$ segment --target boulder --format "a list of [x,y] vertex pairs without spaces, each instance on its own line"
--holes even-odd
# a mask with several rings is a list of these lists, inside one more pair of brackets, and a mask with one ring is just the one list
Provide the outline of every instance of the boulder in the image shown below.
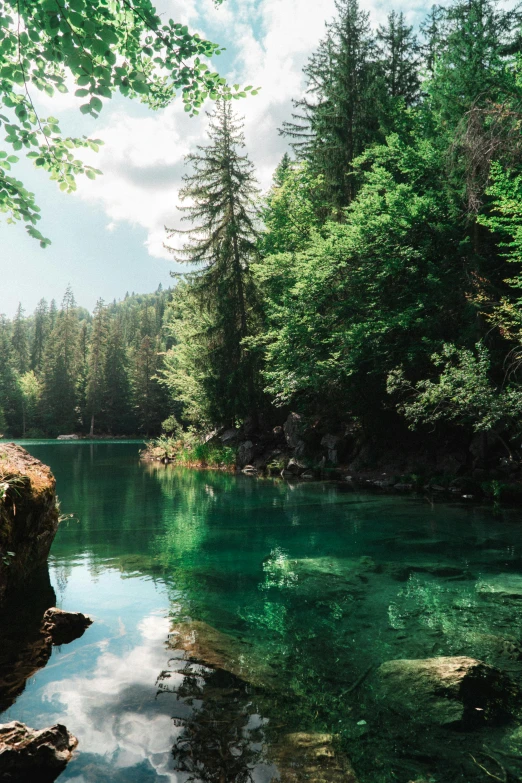
[[507,573],[484,578],[476,583],[476,589],[479,594],[484,597],[490,597],[500,599],[510,598],[515,599],[522,600],[522,575]]
[[0,781],[22,783],[52,783],[62,772],[71,758],[72,754],[78,743],[77,739],[61,724],[57,724],[39,731],[32,729],[17,721],[0,725]]
[[257,686],[266,687],[268,683],[273,686],[278,686],[279,680],[276,670],[265,660],[264,656],[260,656],[251,644],[227,633],[221,631],[202,621],[192,621],[176,623],[169,634],[168,645],[171,649],[175,649],[183,652],[185,660],[204,665],[209,668],[228,672],[239,679]]
[[486,721],[496,720],[508,717],[516,694],[513,684],[505,675],[488,665],[468,657],[437,657],[429,659],[411,660],[403,659],[390,661],[381,665],[377,672],[380,682],[381,695],[395,711],[406,715],[417,722],[440,725],[473,725]]
[[220,435],[220,439],[224,445],[229,445],[233,443],[238,440],[240,435],[240,431],[234,428],[228,428]]
[[254,445],[251,440],[247,440],[240,444],[237,455],[237,463],[241,468],[248,464],[252,462],[254,455]]
[[357,783],[355,772],[349,760],[334,750],[332,735],[319,733],[306,733],[301,732],[283,735],[280,741],[273,749],[272,753],[280,774],[280,783],[301,783],[306,780],[310,783]]
[[68,612],[54,607],[47,610],[44,615],[42,628],[43,632],[51,637],[53,645],[57,645],[66,644],[82,636],[86,629],[91,625],[93,621],[90,617],[78,612]]
[[67,434],[65,435],[61,435],[57,436],[57,440],[79,440],[80,436],[77,434]]
[[58,527],[58,512],[54,477],[49,468],[30,455],[22,448],[12,443],[2,443],[0,447],[0,482],[7,486],[7,490],[0,493],[0,606],[9,590],[26,584],[29,577],[46,563],[50,548]]
[[297,457],[302,456],[305,446],[303,438],[304,429],[305,427],[303,417],[296,413],[291,413],[288,417],[284,424],[284,432],[286,441],[288,446],[293,449]]
[[327,449],[327,453],[328,459],[332,464],[337,464],[338,460],[338,448],[341,438],[338,436],[330,434],[326,434],[321,441],[321,446]]

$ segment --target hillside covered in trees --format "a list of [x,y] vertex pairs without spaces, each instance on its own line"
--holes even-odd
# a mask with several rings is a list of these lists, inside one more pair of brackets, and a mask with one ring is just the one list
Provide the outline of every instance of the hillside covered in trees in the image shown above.
[[338,0],[336,16],[305,68],[306,90],[280,131],[292,148],[277,168],[269,194],[260,194],[233,100],[220,98],[211,116],[208,144],[188,156],[183,196],[187,231],[168,231],[166,240],[176,260],[188,266],[171,291],[97,308],[93,317],[73,306],[68,293],[59,312],[42,304],[31,318],[3,322],[0,337],[2,427],[11,434],[75,429],[120,433],[157,434],[164,419],[167,431],[182,428],[202,433],[245,423],[258,432],[282,423],[291,410],[300,413],[319,433],[342,432],[355,425],[367,438],[407,439],[414,428],[426,439],[456,438],[467,444],[480,432],[484,441],[498,442],[510,460],[513,456],[522,406],[522,318],[520,304],[522,245],[522,138],[521,13],[485,0],[455,1],[448,7],[434,7],[418,32],[408,26],[402,13],[392,11],[386,24],[374,29],[356,0]]

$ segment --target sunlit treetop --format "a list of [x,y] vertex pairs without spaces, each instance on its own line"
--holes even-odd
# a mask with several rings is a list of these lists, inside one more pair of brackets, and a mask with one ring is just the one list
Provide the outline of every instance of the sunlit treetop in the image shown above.
[[[103,106],[103,99],[109,99],[116,90],[127,97],[136,98],[153,109],[164,108],[179,94],[189,115],[196,115],[206,98],[243,98],[251,88],[229,87],[224,79],[209,67],[208,60],[223,51],[218,45],[189,32],[187,27],[172,20],[161,20],[150,0],[0,0],[0,137],[16,152],[23,150],[36,166],[46,169],[62,190],[69,192],[75,189],[75,176],[83,173],[93,180],[100,172],[75,158],[73,151],[82,147],[99,148],[101,140],[63,136],[56,117],[39,117],[33,101],[39,90],[51,96],[56,92],[66,93],[72,89],[85,102],[79,107],[82,113],[97,117]],[[0,210],[8,215],[8,222],[23,220],[30,235],[38,239],[43,247],[49,243],[36,228],[39,210],[34,198],[10,172],[18,157],[0,149]]]

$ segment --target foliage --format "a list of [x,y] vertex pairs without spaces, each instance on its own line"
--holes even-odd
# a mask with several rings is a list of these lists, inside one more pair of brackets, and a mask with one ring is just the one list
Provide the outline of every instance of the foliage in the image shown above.
[[152,441],[146,449],[155,456],[161,456],[178,465],[196,465],[202,467],[225,467],[230,468],[234,466],[236,459],[236,452],[233,448],[214,441],[202,442],[194,430],[188,430],[173,436],[162,435]]
[[[154,109],[166,107],[179,92],[186,111],[196,115],[207,97],[243,98],[252,87],[231,89],[220,75],[210,69],[207,60],[221,53],[219,46],[189,32],[186,26],[160,17],[150,0],[124,0],[120,2],[100,0],[0,0],[0,125],[6,132],[5,141],[15,152],[22,151],[38,167],[46,170],[65,192],[74,191],[76,177],[81,173],[93,179],[101,172],[75,157],[76,149],[89,148],[97,151],[101,143],[98,139],[63,136],[57,119],[53,116],[39,117],[35,105],[38,91],[52,97],[56,92],[67,93],[72,83],[77,97],[85,99],[79,111],[97,118],[105,102],[117,91],[125,96],[138,99]],[[49,242],[36,228],[40,215],[33,196],[11,172],[19,157],[2,150],[0,154],[0,211],[6,213],[9,221],[23,220],[29,234],[46,246]]]
[[519,418],[522,412],[522,388],[510,385],[497,387],[490,381],[490,359],[487,349],[480,342],[476,346],[476,353],[447,343],[440,354],[433,354],[432,360],[435,367],[442,368],[435,382],[429,379],[420,381],[414,386],[408,383],[402,370],[397,368],[388,376],[388,391],[392,394],[399,391],[408,393],[408,397],[399,404],[398,408],[412,423],[413,427],[419,424],[435,424],[442,420],[452,421],[462,425],[472,425],[475,432],[487,432],[498,426],[502,429]]
[[[122,302],[105,305],[99,300],[92,316],[85,310],[77,305],[69,288],[60,309],[41,300],[32,316],[24,317],[20,307],[12,323],[0,316],[0,397],[1,403],[0,432],[5,435],[36,437],[55,436],[62,432],[104,433],[116,435],[128,435],[141,432],[153,435],[160,431],[161,422],[170,412],[168,399],[156,376],[166,344],[161,332],[163,314],[171,292],[160,290],[153,294],[126,297]],[[16,337],[17,330],[23,335],[25,349],[20,352]]]
[[[256,300],[250,265],[256,253],[257,233],[254,208],[257,190],[252,164],[242,150],[245,146],[241,121],[234,116],[229,103],[220,101],[210,119],[209,144],[186,159],[193,171],[185,176],[181,198],[190,202],[184,209],[193,226],[187,232],[189,241],[179,250],[170,248],[177,259],[199,269],[190,273],[183,289],[184,299],[176,296],[176,308],[168,325],[174,344],[165,362],[164,381],[174,400],[185,403],[185,418],[194,423],[208,420],[228,424],[255,411],[258,402],[253,357],[243,342],[253,331],[256,324]],[[170,231],[169,240],[181,232]]]

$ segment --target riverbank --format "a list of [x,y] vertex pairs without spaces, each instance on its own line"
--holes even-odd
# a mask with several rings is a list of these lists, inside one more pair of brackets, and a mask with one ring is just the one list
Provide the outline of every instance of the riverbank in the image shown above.
[[353,424],[329,433],[319,422],[310,423],[296,413],[291,413],[282,425],[267,429],[249,427],[218,429],[197,440],[193,433],[179,433],[175,436],[162,436],[148,443],[141,454],[142,460],[199,469],[220,469],[255,475],[281,477],[288,480],[329,480],[350,482],[362,489],[406,493],[421,493],[430,499],[442,497],[476,501],[522,503],[522,460],[503,440],[490,436],[476,435],[467,439],[461,433],[439,436],[407,432],[393,438],[393,433],[369,436]]

